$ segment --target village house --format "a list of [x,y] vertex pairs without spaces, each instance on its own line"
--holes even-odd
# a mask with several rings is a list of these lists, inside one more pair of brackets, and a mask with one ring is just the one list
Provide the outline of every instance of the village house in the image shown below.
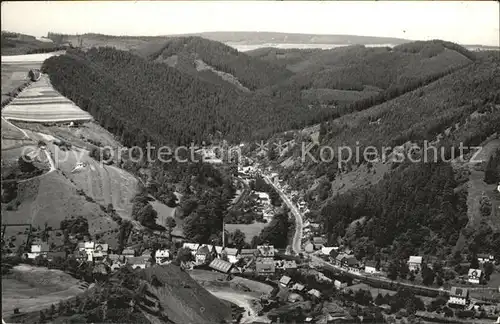
[[471,283],[476,284],[480,284],[482,277],[482,271],[478,269],[469,269],[468,274],[468,281]]
[[31,252],[26,254],[29,259],[34,259],[39,256],[47,257],[46,256],[50,249],[48,243],[39,243],[31,245]]
[[88,259],[87,253],[83,250],[83,251],[78,250],[74,252],[74,256],[77,261],[82,262],[87,261]]
[[220,258],[222,257],[222,253],[224,248],[221,246],[215,246],[214,248],[215,250],[216,258]]
[[299,292],[302,292],[305,288],[305,286],[304,285],[299,283],[295,283],[291,288],[291,290]]
[[241,249],[239,256],[240,258],[246,260],[244,261],[248,261],[252,259],[257,256],[258,252],[258,250],[256,249]]
[[214,259],[209,265],[209,267],[215,270],[226,274],[230,272],[233,266],[233,264],[227,261],[222,260],[217,258],[218,259]]
[[139,256],[137,257],[131,257],[127,258],[127,264],[128,264],[134,269],[139,269],[137,268],[144,269],[150,266],[151,264],[150,259],[152,258],[148,256]]
[[200,246],[200,244],[194,243],[184,243],[183,246],[183,248],[189,249],[194,259],[196,256],[196,252],[197,254],[198,249]]
[[312,289],[307,292],[308,294],[317,298],[320,298],[321,297],[321,293],[317,290],[316,289]]
[[211,254],[209,249],[206,245],[201,247],[200,247],[196,253],[195,259],[197,264],[200,265],[210,261],[210,258]]
[[468,303],[469,295],[468,289],[464,288],[455,287],[451,287],[450,294],[449,298],[448,303],[450,306],[464,306]]
[[283,287],[287,287],[290,283],[291,282],[291,278],[288,276],[282,276],[279,282],[280,282],[280,283]]
[[372,274],[377,272],[376,267],[376,262],[371,260],[366,262],[365,263],[365,267],[364,271],[367,273],[368,273]]
[[225,248],[222,252],[222,254],[228,259],[226,260],[233,264],[237,263],[239,260],[239,250],[236,248]]
[[335,265],[339,267],[341,267],[343,265],[344,261],[347,257],[348,256],[344,253],[341,253],[337,255],[335,259]]
[[331,252],[334,251],[338,250],[338,247],[323,247],[322,246],[321,251],[322,256],[329,257]]
[[275,254],[275,250],[273,245],[270,245],[267,244],[263,245],[257,246],[257,251],[258,249],[259,255],[258,253],[259,258],[264,259],[274,259]]
[[130,258],[135,256],[135,250],[131,249],[125,249],[122,251],[122,255],[126,258]]
[[256,270],[257,274],[262,275],[271,275],[275,273],[275,266],[274,262],[258,261],[257,261],[255,267],[256,265]]
[[335,263],[336,258],[339,254],[340,253],[336,250],[331,250],[329,254],[329,255],[328,259],[330,263]]
[[423,259],[423,257],[421,256],[410,256],[408,262],[408,267],[410,271],[420,271],[422,267]]
[[483,263],[489,262],[494,263],[494,256],[489,254],[478,254],[477,256],[478,262],[481,264],[485,264]]
[[297,266],[296,261],[292,260],[284,260],[283,264],[283,268],[284,270],[291,269],[297,269]]
[[340,290],[346,288],[348,285],[347,281],[345,281],[335,280],[334,283],[335,287]]
[[314,244],[314,248],[315,250],[319,250],[323,247],[326,242],[326,240],[322,237],[313,237],[312,243]]
[[170,263],[170,251],[167,249],[160,249],[155,251],[155,260],[156,264],[161,265],[167,264]]
[[98,262],[102,261],[107,257],[109,248],[108,244],[102,244],[98,243],[94,245],[94,248],[92,253],[93,255],[93,260]]

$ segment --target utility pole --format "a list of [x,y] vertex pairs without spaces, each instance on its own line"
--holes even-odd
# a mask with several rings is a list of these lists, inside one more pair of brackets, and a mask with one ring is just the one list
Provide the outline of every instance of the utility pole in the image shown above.
[[223,218],[222,225],[222,246],[224,250],[225,247],[225,225],[224,220]]

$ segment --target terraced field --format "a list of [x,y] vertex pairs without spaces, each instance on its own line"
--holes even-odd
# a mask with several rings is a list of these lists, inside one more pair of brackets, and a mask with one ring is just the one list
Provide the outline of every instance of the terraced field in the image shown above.
[[68,99],[63,96],[53,88],[48,77],[44,74],[40,80],[31,84],[22,92],[9,104],[2,109],[2,115],[5,119],[10,120],[33,122],[60,122],[83,121],[88,121],[93,119],[91,115],[81,109]]

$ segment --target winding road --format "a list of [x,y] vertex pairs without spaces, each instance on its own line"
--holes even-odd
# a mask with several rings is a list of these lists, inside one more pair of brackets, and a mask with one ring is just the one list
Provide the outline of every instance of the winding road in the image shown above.
[[292,201],[288,198],[284,192],[275,185],[267,175],[262,174],[262,176],[267,183],[273,187],[291,211],[295,218],[295,232],[292,243],[292,247],[293,251],[297,254],[301,252],[301,243],[303,232],[303,220],[302,216],[300,212]]

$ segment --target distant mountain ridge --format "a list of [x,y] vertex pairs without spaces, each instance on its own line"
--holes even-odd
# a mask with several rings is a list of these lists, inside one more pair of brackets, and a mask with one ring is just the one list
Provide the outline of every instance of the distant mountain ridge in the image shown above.
[[327,35],[317,34],[286,33],[274,32],[204,32],[200,33],[194,33],[178,35],[167,35],[168,37],[197,36],[220,42],[229,43],[259,44],[274,43],[292,43],[315,44],[394,44],[394,45],[412,42],[412,40],[389,37],[365,36],[353,35],[331,34]]

